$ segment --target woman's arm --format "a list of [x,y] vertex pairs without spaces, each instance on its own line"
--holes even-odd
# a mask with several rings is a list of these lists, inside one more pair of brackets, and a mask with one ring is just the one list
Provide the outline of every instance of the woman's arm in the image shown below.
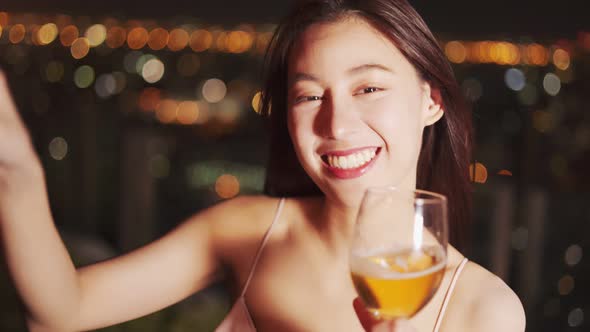
[[207,284],[218,270],[218,261],[211,244],[210,220],[220,218],[223,211],[222,207],[212,208],[190,219],[157,241],[123,256],[76,270],[54,225],[50,211],[42,168],[36,156],[25,127],[20,119],[10,96],[5,78],[0,72],[0,241],[11,276],[28,312],[28,323],[31,331],[75,331],[93,329],[118,323],[148,314],[181,300]]

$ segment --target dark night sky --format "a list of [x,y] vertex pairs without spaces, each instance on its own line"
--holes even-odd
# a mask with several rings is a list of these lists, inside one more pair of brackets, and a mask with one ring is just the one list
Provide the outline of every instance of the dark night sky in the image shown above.
[[[575,38],[577,31],[583,30],[590,31],[590,1],[579,0],[460,0],[410,0],[436,33],[452,35],[459,38],[495,38],[504,36],[527,35],[539,38],[551,38],[558,37]],[[208,22],[221,23],[249,22],[253,23],[276,22],[288,9],[295,0],[157,0],[83,0],[22,0],[18,1],[0,0],[0,10],[78,14],[83,15],[118,15],[129,18],[166,18],[178,16],[195,16]]]

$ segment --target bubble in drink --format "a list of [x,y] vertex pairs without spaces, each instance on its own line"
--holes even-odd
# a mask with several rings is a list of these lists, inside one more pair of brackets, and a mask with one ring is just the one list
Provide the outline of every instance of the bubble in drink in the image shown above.
[[446,263],[446,255],[440,246],[422,249],[418,251],[411,249],[396,251],[389,251],[365,256],[355,255],[351,256],[351,268],[352,280],[359,295],[369,310],[379,317],[386,318],[410,318],[428,303],[438,288],[443,277]]

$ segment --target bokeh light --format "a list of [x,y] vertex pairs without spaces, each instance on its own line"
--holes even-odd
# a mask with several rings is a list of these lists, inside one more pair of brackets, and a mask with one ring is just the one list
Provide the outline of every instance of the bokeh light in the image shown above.
[[583,324],[584,320],[584,313],[582,309],[580,308],[574,308],[568,315],[568,325],[571,327],[577,327]]
[[101,24],[94,24],[87,29],[85,33],[85,37],[89,40],[90,47],[96,47],[103,43],[105,40],[107,36],[107,30],[105,26]]
[[90,44],[87,38],[83,37],[75,39],[71,45],[70,50],[71,54],[74,59],[81,59],[85,57],[89,52],[90,48]]
[[141,74],[144,80],[148,83],[155,83],[161,80],[163,76],[165,71],[165,67],[163,62],[156,58],[157,59],[151,59],[146,62],[145,63],[142,68]]
[[213,78],[208,80],[203,84],[202,91],[202,95],[205,100],[211,103],[216,103],[220,101],[225,97],[227,90],[226,84],[220,79]]
[[9,16],[7,12],[1,11],[0,12],[0,26],[7,26],[9,23]]
[[141,27],[135,27],[128,32],[127,37],[127,44],[130,49],[137,50],[143,48],[147,43],[149,38],[149,34],[145,28]]
[[127,36],[127,33],[125,29],[121,27],[115,26],[110,28],[109,27],[106,37],[106,45],[111,48],[117,48],[121,47],[125,44]]
[[62,80],[64,73],[64,66],[62,62],[58,61],[50,61],[45,68],[45,75],[44,75],[48,82],[54,83]]
[[141,75],[143,70],[144,65],[149,61],[153,59],[157,59],[159,58],[152,54],[141,54],[137,59],[134,66],[135,68],[135,73]]
[[37,32],[37,39],[40,45],[47,45],[51,43],[57,38],[58,34],[58,29],[55,23],[48,23],[42,26],[41,26]]
[[194,122],[197,124],[205,124],[210,118],[210,110],[209,105],[207,102],[203,101],[197,101],[198,111],[199,109],[199,114],[197,120]]
[[13,25],[9,32],[9,41],[14,44],[20,43],[24,38],[25,36],[26,30],[24,25],[22,24],[16,24],[14,25]]
[[474,78],[468,78],[463,82],[461,86],[463,93],[467,99],[468,99],[473,102],[477,101],[478,100],[482,97],[483,93],[483,88],[481,83],[478,79]]
[[558,76],[553,73],[547,73],[544,77],[543,82],[543,86],[546,93],[552,96],[556,96],[560,92],[561,88],[561,82]]
[[228,36],[227,32],[223,31],[215,31],[214,36],[214,45],[216,50],[221,51],[226,51],[226,47],[227,37]]
[[168,46],[168,48],[172,51],[179,51],[185,48],[188,44],[190,40],[190,36],[186,30],[180,28],[176,28],[171,31],[169,35]]
[[158,105],[156,111],[156,116],[159,121],[163,123],[167,124],[175,122],[177,116],[178,104],[175,100],[169,99],[163,99]]
[[261,107],[262,109],[261,101],[262,95],[261,91],[257,91],[259,92],[256,92],[252,99],[251,104],[252,107],[255,112],[259,114],[261,113]]
[[461,42],[457,41],[451,41],[445,45],[445,53],[447,57],[451,62],[459,64],[465,62],[465,61],[467,57],[467,50],[465,47]]
[[179,104],[177,112],[177,121],[182,124],[189,125],[197,123],[199,116],[199,108],[197,102],[193,101],[184,101]]
[[564,275],[558,282],[558,291],[560,295],[564,296],[570,294],[573,290],[575,286],[575,281],[573,277],[569,275]]
[[52,158],[59,161],[64,159],[67,155],[68,151],[68,144],[66,140],[62,137],[55,137],[50,141],[48,149],[49,149],[49,153],[51,157]]
[[213,42],[213,38],[212,34],[208,31],[203,29],[199,29],[192,32],[190,40],[190,46],[193,51],[198,52],[202,52],[209,49]]
[[270,32],[266,32],[259,34],[256,39],[256,44],[255,49],[256,47],[256,52],[260,54],[264,54],[272,38],[272,33]]
[[228,34],[226,42],[227,44],[226,46],[228,51],[232,53],[242,53],[248,51],[252,47],[253,43],[253,39],[251,35],[247,32],[238,30],[239,31],[233,31]]
[[239,194],[240,186],[238,179],[234,176],[230,174],[223,174],[216,180],[215,185],[215,190],[217,194],[220,198],[227,199],[234,197]]
[[544,46],[534,43],[526,46],[526,63],[538,66],[545,66],[548,64],[549,56],[549,52]]
[[40,25],[34,24],[30,24],[28,27],[28,32],[30,40],[25,40],[25,42],[29,42],[34,45],[37,46],[41,46],[44,45],[40,42],[39,37],[39,33],[38,33],[41,27]]
[[111,96],[116,93],[117,87],[117,83],[114,75],[110,74],[103,74],[98,76],[96,80],[95,86],[95,90],[98,96],[102,98],[107,98]]
[[78,67],[74,73],[74,81],[75,85],[79,88],[87,88],[91,86],[94,81],[95,75],[94,69],[91,67],[87,65],[82,65],[84,66]]
[[569,68],[571,60],[570,61],[570,56],[568,52],[562,49],[556,49],[554,53],[553,54],[553,62],[556,67],[561,70],[566,70]]
[[505,82],[508,87],[509,88],[514,91],[519,91],[523,90],[526,84],[526,79],[524,73],[519,69],[515,68],[511,68],[506,71],[505,76]]
[[469,169],[469,173],[472,181],[476,183],[480,183],[481,184],[486,183],[488,177],[488,173],[487,168],[481,163],[477,162],[474,164],[470,164]]
[[582,248],[578,245],[570,245],[572,246],[568,247],[565,253],[564,258],[565,261],[568,266],[574,266],[580,263],[581,259],[582,259],[583,253]]
[[151,30],[149,34],[148,45],[152,50],[160,50],[164,48],[165,48],[168,43],[169,39],[169,34],[167,30],[162,28],[156,28],[152,30]]
[[68,25],[62,29],[59,35],[60,37],[60,41],[63,46],[67,47],[71,46],[74,41],[79,37],[79,31],[77,27],[73,25]]
[[155,111],[160,103],[161,99],[161,92],[158,88],[149,87],[142,90],[139,97],[138,101],[139,105],[138,105],[141,110],[146,111]]

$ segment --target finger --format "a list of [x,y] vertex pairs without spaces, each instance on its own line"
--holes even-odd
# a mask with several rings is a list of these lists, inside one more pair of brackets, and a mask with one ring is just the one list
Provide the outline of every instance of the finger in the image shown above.
[[372,316],[370,312],[367,311],[364,305],[361,300],[358,297],[353,300],[353,306],[358,317],[363,327],[366,331],[371,331],[373,326],[377,323],[376,319]]

